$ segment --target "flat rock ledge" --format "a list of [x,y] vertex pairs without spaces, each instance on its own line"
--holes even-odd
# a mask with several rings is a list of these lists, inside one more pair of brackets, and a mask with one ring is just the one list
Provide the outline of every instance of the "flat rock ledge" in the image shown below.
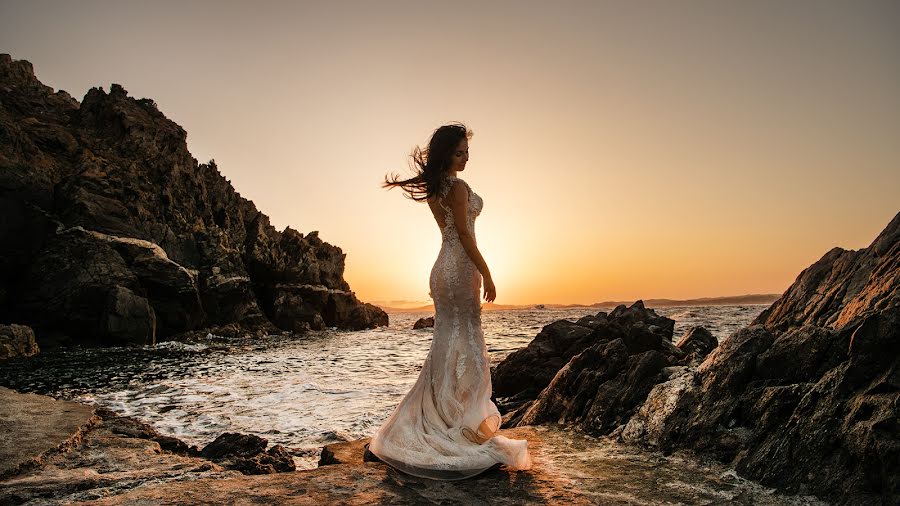
[[46,396],[31,394],[22,394],[0,386],[0,479],[17,474],[41,464],[50,456],[75,446],[81,439],[86,430],[97,421],[93,409],[89,406],[73,402],[59,401]]

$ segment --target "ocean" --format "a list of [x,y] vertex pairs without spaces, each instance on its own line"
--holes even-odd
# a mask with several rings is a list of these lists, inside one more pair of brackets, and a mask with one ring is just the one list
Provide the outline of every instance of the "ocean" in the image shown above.
[[[284,335],[258,339],[228,339],[210,335],[199,343],[166,342],[139,348],[77,348],[47,351],[27,360],[13,360],[0,367],[0,384],[14,389],[100,405],[150,423],[161,432],[202,447],[223,432],[247,432],[265,437],[273,444],[281,444],[311,455],[297,464],[313,468],[315,452],[324,444],[368,436],[375,430],[414,383],[431,343],[432,328],[412,330],[413,323],[430,312],[391,313],[389,327],[360,331],[325,330],[298,337]],[[575,308],[483,311],[482,318],[486,341],[493,364],[499,362],[511,352],[527,345],[545,325],[561,319],[574,321],[583,316],[612,308]],[[654,308],[658,313],[676,320],[674,342],[691,326],[702,325],[721,341],[757,316],[767,305],[703,306]]]

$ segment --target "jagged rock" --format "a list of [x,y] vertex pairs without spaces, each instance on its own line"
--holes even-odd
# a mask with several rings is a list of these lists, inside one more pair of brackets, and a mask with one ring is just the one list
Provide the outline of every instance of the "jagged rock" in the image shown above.
[[667,436],[666,432],[672,425],[670,418],[675,411],[682,409],[690,409],[689,404],[694,401],[692,394],[697,387],[695,372],[688,367],[683,366],[664,368],[662,372],[668,377],[665,381],[654,386],[643,403],[635,414],[630,418],[620,434],[621,439],[626,442],[652,446],[658,446],[661,440]]
[[[164,116],[151,99],[133,99],[119,84],[89,90],[80,104],[65,92],[54,92],[35,77],[31,64],[0,54],[0,212],[4,217],[0,234],[0,321],[20,321],[33,326],[38,342],[50,345],[147,343],[148,315],[140,324],[137,310],[129,312],[122,325],[109,298],[122,302],[122,288],[147,301],[154,317],[159,340],[208,327],[250,322],[257,329],[262,318],[292,332],[329,326],[345,329],[362,329],[388,324],[384,311],[358,301],[343,278],[345,255],[338,247],[323,242],[315,231],[305,235],[289,228],[279,233],[253,203],[241,197],[219,171],[214,161],[200,165],[187,150],[185,130]],[[304,287],[302,296],[282,287]],[[317,298],[311,292],[328,294]]]
[[607,323],[608,322],[607,313],[602,311],[595,315],[587,315],[577,320],[576,323],[579,325],[591,328],[597,328]]
[[803,325],[813,325],[838,329],[857,324],[869,314],[885,309],[896,303],[900,295],[900,252],[900,213],[898,213],[868,248],[848,251],[837,247],[826,253],[821,259],[802,271],[784,294],[752,322],[780,331]]
[[784,295],[748,326],[729,336],[696,370],[657,386],[620,435],[625,439],[655,446],[666,452],[688,449],[706,452],[736,467],[741,475],[790,492],[812,493],[841,503],[894,504],[900,502],[900,271],[900,213],[868,248],[856,251],[833,250],[801,273]]
[[8,325],[4,325],[0,324],[0,360],[5,360],[18,357],[28,357],[39,353],[39,348],[35,340],[33,330],[27,326],[14,324]]
[[718,346],[718,340],[707,330],[701,326],[695,326],[689,328],[675,346],[689,356],[688,362],[702,362],[709,353]]
[[495,394],[502,405],[509,405],[508,397],[516,397],[520,400],[536,398],[538,393],[547,387],[563,366],[578,354],[595,345],[601,345],[620,338],[629,353],[638,353],[652,349],[668,354],[682,352],[673,350],[671,342],[675,321],[658,315],[651,309],[646,309],[640,299],[630,307],[621,305],[608,315],[603,312],[579,319],[576,324],[562,319],[545,326],[527,347],[512,353],[492,371],[492,382]]
[[224,433],[200,450],[200,455],[218,462],[228,468],[237,470],[245,474],[268,474],[280,472],[287,472],[296,470],[292,456],[283,446],[277,445],[265,450],[268,443],[266,439],[254,435],[235,433]]
[[222,458],[226,456],[240,456],[245,457],[255,455],[264,451],[269,442],[265,439],[255,435],[236,433],[223,433],[212,442],[206,445],[200,452],[201,456],[212,459]]
[[622,338],[608,342],[595,344],[575,357],[559,371],[550,384],[524,412],[515,425],[531,425],[551,422],[577,425],[589,433],[606,434],[626,422],[645,399],[650,390],[662,379],[661,370],[670,364],[669,357],[656,350],[648,350],[631,354]]
[[114,434],[122,435],[134,438],[150,440],[156,442],[163,450],[182,455],[199,456],[199,449],[195,446],[190,446],[177,438],[160,434],[155,428],[134,418],[120,415],[106,408],[96,408],[96,414],[104,420],[105,427]]
[[276,445],[267,450],[250,456],[237,458],[233,457],[224,459],[226,468],[234,469],[248,475],[265,474],[271,474],[285,472],[294,472],[296,468],[293,458],[286,448],[280,445]]
[[434,327],[434,316],[424,317],[417,320],[414,324],[413,329],[431,328]]
[[525,396],[533,399],[541,390],[547,386],[559,370],[575,355],[601,339],[601,334],[588,327],[583,326],[564,320],[559,320],[543,327],[536,337],[525,348],[515,351],[492,370],[492,383],[494,395],[498,397],[511,397],[526,391]]

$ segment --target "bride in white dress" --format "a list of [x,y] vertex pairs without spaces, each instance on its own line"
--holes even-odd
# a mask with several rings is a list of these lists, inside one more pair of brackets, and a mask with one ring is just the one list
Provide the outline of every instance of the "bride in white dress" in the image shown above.
[[505,464],[509,470],[530,469],[532,462],[525,440],[513,440],[497,434],[502,419],[491,397],[490,363],[482,331],[480,295],[483,278],[485,300],[491,303],[496,297],[496,291],[487,266],[476,244],[474,223],[483,206],[483,200],[456,174],[464,169],[468,159],[468,140],[473,135],[464,125],[456,123],[439,127],[431,137],[426,152],[415,148],[412,157],[418,169],[415,177],[402,181],[386,179],[384,187],[402,187],[414,201],[427,201],[441,231],[442,245],[430,276],[430,294],[434,301],[435,317],[432,344],[416,382],[394,411],[373,436],[368,450],[385,463],[408,474],[434,479],[453,480],[474,476],[498,464]]

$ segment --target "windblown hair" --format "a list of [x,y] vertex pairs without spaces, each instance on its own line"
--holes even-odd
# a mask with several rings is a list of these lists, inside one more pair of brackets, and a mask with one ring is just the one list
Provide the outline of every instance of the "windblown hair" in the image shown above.
[[440,127],[434,131],[425,150],[415,147],[410,156],[412,161],[411,166],[416,173],[414,177],[401,181],[398,176],[392,173],[390,180],[386,174],[382,187],[390,189],[400,187],[405,191],[404,196],[415,201],[424,201],[439,193],[445,177],[450,167],[450,159],[459,143],[464,139],[470,139],[474,133],[461,123],[456,122]]

